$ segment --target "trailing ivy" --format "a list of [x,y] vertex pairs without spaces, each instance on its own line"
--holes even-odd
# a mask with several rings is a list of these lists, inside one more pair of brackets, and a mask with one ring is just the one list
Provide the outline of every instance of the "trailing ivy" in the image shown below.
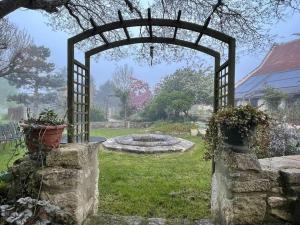
[[25,122],[26,124],[31,125],[61,125],[65,123],[64,119],[59,118],[58,114],[53,111],[54,110],[48,109],[44,109],[39,115],[37,118],[33,117],[32,118],[29,114],[28,117],[28,118]]
[[257,126],[263,127],[267,129],[269,125],[269,118],[267,114],[260,110],[256,108],[249,105],[245,105],[247,106],[228,107],[221,109],[216,113],[212,116],[208,124],[208,128],[206,132],[205,138],[207,145],[208,150],[205,155],[205,159],[211,159],[217,146],[218,146],[222,143],[224,139],[224,135],[220,128],[233,128],[238,130],[242,137],[248,137]]

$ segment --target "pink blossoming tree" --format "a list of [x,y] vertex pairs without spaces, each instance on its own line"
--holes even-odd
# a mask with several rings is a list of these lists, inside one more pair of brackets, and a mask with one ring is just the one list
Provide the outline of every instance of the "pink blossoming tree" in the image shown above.
[[130,106],[136,110],[140,110],[144,108],[150,101],[152,97],[152,93],[149,86],[147,82],[143,81],[133,77],[131,77],[131,82],[130,91],[129,95],[130,95]]

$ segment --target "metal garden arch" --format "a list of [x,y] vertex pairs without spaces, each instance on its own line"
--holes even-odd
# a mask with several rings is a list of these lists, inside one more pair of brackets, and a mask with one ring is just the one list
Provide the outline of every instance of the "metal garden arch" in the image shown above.
[[[92,28],[68,39],[68,121],[69,125],[68,132],[68,143],[89,141],[89,121],[90,99],[90,58],[94,55],[109,49],[127,45],[142,43],[163,43],[181,46],[199,51],[207,54],[214,58],[215,62],[214,85],[214,111],[217,111],[221,107],[234,105],[235,61],[235,39],[221,32],[208,28],[210,17],[208,18],[203,26],[193,23],[180,20],[181,14],[180,10],[176,20],[151,18],[151,10],[148,8],[148,18],[124,20],[120,11],[118,11],[119,17],[119,21],[99,26],[91,19]],[[85,62],[81,63],[74,58],[74,50],[75,44],[98,34],[103,40],[104,44],[89,50],[85,52]],[[228,60],[220,66],[220,53],[214,50],[199,44],[203,34],[228,44]],[[166,27],[170,27],[174,28],[174,33],[173,38],[154,36],[152,30],[153,26]],[[182,29],[199,33],[196,42],[182,40],[177,38],[177,33],[178,29]],[[149,33],[149,37],[130,37],[127,27],[140,27],[142,26],[148,27]],[[103,32],[113,31],[117,29],[123,29],[127,39],[109,42]]]

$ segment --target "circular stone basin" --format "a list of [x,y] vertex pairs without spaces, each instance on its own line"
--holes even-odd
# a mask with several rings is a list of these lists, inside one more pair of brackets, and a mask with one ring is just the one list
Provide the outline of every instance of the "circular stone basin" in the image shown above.
[[193,147],[194,143],[181,138],[173,137],[168,135],[152,134],[132,134],[134,135],[121,136],[109,139],[102,144],[106,149],[113,150],[123,151],[137,153],[152,154],[156,153],[175,152],[183,152]]

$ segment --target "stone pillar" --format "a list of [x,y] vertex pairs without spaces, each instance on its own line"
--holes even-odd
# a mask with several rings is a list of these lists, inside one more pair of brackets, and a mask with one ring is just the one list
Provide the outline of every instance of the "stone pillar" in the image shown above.
[[212,196],[211,205],[213,218],[216,224],[227,225],[240,225],[244,224],[253,225],[261,224],[264,220],[266,212],[266,191],[270,189],[270,184],[269,180],[264,178],[260,164],[256,156],[246,153],[236,153],[229,148],[225,148],[216,156],[215,163],[216,163],[215,172],[212,178]]
[[99,195],[98,190],[99,171],[98,152],[99,143],[90,143],[88,144],[69,144],[63,145],[60,149],[50,152],[46,160],[46,168],[38,171],[38,173],[43,179],[42,186],[41,199],[49,200],[51,202],[63,208],[73,215],[78,224],[82,224],[88,215],[96,213],[98,208],[98,199]]
[[[25,182],[33,183],[33,185],[27,185],[23,186],[30,190],[22,190],[28,196],[21,196],[26,197],[38,198],[41,200],[46,200],[58,206],[70,216],[72,221],[79,225],[83,223],[88,216],[96,213],[98,208],[98,199],[99,195],[98,191],[99,171],[98,153],[99,145],[98,143],[88,143],[84,144],[63,144],[59,149],[53,150],[47,154],[46,161],[44,166],[38,165],[36,161],[32,160],[28,157],[21,160],[14,165],[12,169],[12,172],[14,179],[12,187],[12,194],[21,193],[20,186]],[[20,175],[23,177],[31,177],[25,181],[24,178],[20,180]],[[27,172],[27,175],[23,174]]]

